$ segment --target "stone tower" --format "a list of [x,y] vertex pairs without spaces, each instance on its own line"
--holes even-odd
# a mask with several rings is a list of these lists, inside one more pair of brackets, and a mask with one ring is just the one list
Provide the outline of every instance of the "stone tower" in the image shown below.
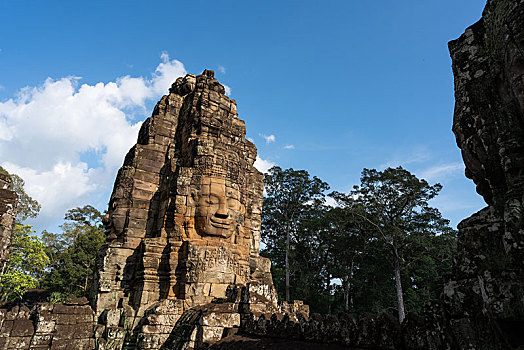
[[158,102],[151,117],[144,122],[140,130],[137,143],[128,153],[116,179],[105,220],[107,243],[101,252],[95,286],[95,311],[105,323],[106,329],[122,327],[136,333],[142,317],[146,316],[162,302],[169,304],[172,321],[176,321],[183,312],[197,305],[203,305],[219,298],[226,298],[231,290],[247,286],[258,286],[261,310],[277,310],[277,300],[271,277],[269,260],[259,255],[263,176],[253,165],[256,157],[256,147],[245,138],[245,123],[238,118],[235,101],[226,97],[224,87],[215,79],[213,71],[205,70],[200,76],[189,74],[175,82],[167,95]]

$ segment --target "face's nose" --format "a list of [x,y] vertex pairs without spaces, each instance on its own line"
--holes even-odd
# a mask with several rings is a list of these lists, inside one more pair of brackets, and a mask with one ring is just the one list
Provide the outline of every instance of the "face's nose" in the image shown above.
[[228,217],[228,211],[227,202],[225,198],[221,198],[219,202],[219,206],[217,211],[215,212],[215,216],[222,219],[227,219]]
[[107,214],[103,217],[102,222],[102,224],[106,226],[109,225],[110,221],[110,218],[109,213],[105,213]]

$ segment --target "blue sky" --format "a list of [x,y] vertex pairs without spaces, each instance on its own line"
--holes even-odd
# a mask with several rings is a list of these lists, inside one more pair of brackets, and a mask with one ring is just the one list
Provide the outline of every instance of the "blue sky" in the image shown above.
[[304,169],[328,182],[333,190],[347,191],[358,182],[362,168],[379,168],[401,165],[432,183],[439,181],[445,187],[434,203],[454,225],[484,206],[472,182],[464,177],[461,158],[451,130],[453,107],[453,81],[447,43],[480,18],[485,1],[472,0],[346,1],[88,1],[8,1],[0,3],[0,164],[26,178],[28,192],[43,204],[42,214],[34,223],[37,230],[57,228],[66,209],[90,203],[105,210],[116,172],[126,151],[135,142],[138,125],[149,115],[155,103],[177,76],[186,72],[201,73],[205,68],[214,69],[219,80],[231,89],[230,97],[237,100],[240,117],[246,121],[248,135],[257,145],[261,159],[258,164]]

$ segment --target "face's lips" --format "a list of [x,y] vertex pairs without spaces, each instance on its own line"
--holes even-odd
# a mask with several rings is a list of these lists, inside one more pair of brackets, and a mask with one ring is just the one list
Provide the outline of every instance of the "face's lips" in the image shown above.
[[228,229],[232,222],[232,220],[228,219],[222,219],[218,218],[213,215],[210,218],[210,222],[214,227],[222,229]]

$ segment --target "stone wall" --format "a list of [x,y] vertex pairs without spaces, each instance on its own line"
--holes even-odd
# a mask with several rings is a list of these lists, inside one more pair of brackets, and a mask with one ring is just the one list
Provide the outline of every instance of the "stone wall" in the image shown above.
[[[94,349],[96,344],[94,336],[95,324],[94,313],[85,298],[73,300],[66,304],[53,304],[46,302],[28,303],[25,297],[26,302],[22,303],[18,302],[4,305],[0,309],[0,349],[44,349],[63,350],[76,349],[81,350]],[[103,336],[99,338],[98,342],[104,342]]]

